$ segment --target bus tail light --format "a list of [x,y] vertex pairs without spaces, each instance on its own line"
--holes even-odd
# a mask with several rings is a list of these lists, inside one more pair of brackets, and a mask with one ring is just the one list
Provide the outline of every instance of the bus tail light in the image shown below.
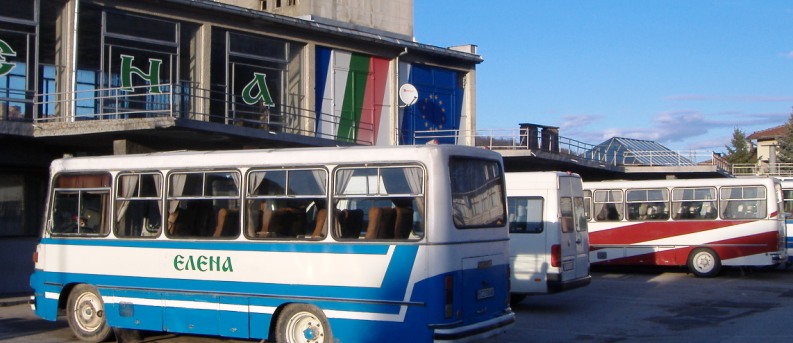
[[34,264],[38,263],[38,251],[34,251],[32,255],[32,259]]
[[558,267],[560,266],[561,256],[561,246],[557,244],[551,246],[551,266],[554,267]]
[[453,317],[454,311],[453,303],[454,293],[454,279],[452,275],[447,275],[445,278],[445,318],[449,319]]

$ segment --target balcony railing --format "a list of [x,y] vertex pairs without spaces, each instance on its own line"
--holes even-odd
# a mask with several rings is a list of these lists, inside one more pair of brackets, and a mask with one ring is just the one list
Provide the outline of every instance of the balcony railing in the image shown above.
[[[336,127],[346,119],[330,114],[322,114],[319,118],[313,110],[291,106],[253,106],[233,101],[233,96],[223,86],[213,90],[201,89],[190,83],[161,84],[156,93],[151,93],[148,86],[141,86],[130,89],[115,88],[93,89],[59,93],[36,94],[34,104],[38,110],[32,121],[36,123],[71,122],[89,120],[105,120],[167,117],[217,123],[233,126],[265,130],[272,133],[279,132],[336,140],[354,140],[362,144],[374,144],[374,128],[371,124],[351,123],[347,126],[356,133],[345,133],[353,139],[336,137]],[[330,127],[332,132],[324,132],[315,128],[324,126]]]

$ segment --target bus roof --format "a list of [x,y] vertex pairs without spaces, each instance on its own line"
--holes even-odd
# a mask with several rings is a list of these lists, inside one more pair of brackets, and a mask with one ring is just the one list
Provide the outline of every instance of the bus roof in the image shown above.
[[201,151],[180,151],[125,155],[112,155],[88,157],[69,157],[53,160],[50,171],[54,173],[63,170],[101,170],[110,169],[125,170],[148,169],[176,169],[192,167],[216,168],[248,166],[306,165],[381,161],[386,162],[413,161],[427,159],[433,155],[448,156],[460,155],[501,160],[500,154],[485,149],[455,145],[407,145],[405,146],[360,146],[271,149]]
[[612,180],[606,181],[584,182],[584,189],[627,188],[648,188],[671,187],[690,187],[713,186],[762,185],[768,185],[780,182],[772,177],[741,177],[739,178],[712,178],[692,179],[636,180]]

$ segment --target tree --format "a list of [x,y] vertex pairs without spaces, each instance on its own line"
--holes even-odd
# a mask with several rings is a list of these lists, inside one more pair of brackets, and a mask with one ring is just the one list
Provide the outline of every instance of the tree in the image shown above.
[[793,112],[792,112],[788,121],[785,125],[786,129],[783,135],[777,141],[778,146],[777,151],[777,161],[781,163],[793,163]]
[[732,146],[725,146],[728,153],[726,157],[727,161],[732,164],[749,163],[755,163],[756,159],[747,141],[745,133],[739,129],[735,128],[731,142]]

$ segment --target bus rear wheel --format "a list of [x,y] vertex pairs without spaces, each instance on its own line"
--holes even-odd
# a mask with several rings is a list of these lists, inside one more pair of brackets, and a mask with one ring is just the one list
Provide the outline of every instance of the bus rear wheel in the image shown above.
[[721,263],[719,257],[713,250],[706,248],[696,248],[690,254],[688,260],[688,268],[696,277],[713,277],[717,276],[721,268]]
[[332,343],[333,339],[329,323],[321,310],[315,306],[307,304],[290,304],[283,309],[278,317],[276,324],[276,343]]
[[81,340],[89,342],[102,342],[107,340],[112,333],[111,327],[107,323],[103,302],[96,288],[89,285],[82,284],[74,287],[69,296],[67,306],[67,320],[70,327],[75,336]]

